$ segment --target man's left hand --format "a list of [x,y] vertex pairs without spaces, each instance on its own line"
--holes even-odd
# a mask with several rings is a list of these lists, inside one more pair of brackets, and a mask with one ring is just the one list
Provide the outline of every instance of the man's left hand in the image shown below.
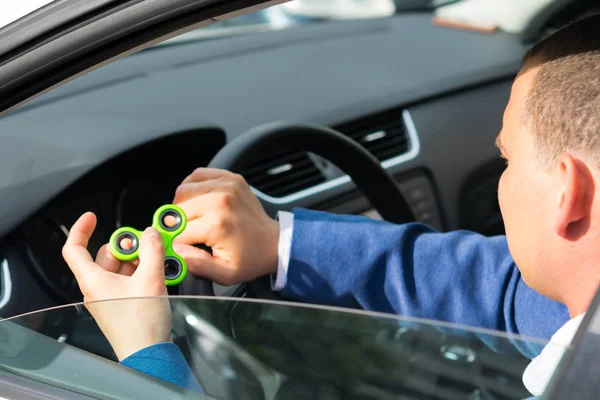
[[[92,213],[85,213],[72,227],[63,250],[63,256],[76,278],[84,297],[85,306],[89,310],[113,348],[119,361],[144,348],[155,344],[171,341],[172,317],[165,284],[164,265],[164,247],[159,233],[153,228],[146,229],[141,238],[139,254],[139,263],[122,263],[111,254],[107,245],[102,246],[94,262],[87,249],[87,245],[96,225],[96,216]],[[111,300],[109,299],[137,298],[124,300]]]

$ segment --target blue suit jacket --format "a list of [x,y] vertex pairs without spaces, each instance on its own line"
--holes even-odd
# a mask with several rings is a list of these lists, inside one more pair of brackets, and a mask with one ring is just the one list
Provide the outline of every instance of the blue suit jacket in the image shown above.
[[[437,320],[504,331],[547,339],[570,319],[566,307],[539,294],[526,285],[509,253],[505,236],[489,238],[467,231],[439,233],[424,225],[416,223],[397,225],[355,216],[346,216],[296,209],[294,215],[291,255],[283,296],[306,302],[357,308]],[[183,381],[165,373],[163,369],[172,368],[179,370],[188,386],[189,372],[181,372],[183,358],[170,356],[162,366],[155,361],[161,359],[152,353],[144,353],[154,363],[136,362],[128,366],[183,386]],[[153,346],[155,352],[166,346],[176,351],[171,344]],[[520,348],[523,353],[533,356],[532,349]]]
[[440,233],[423,224],[415,223],[400,225],[354,216],[347,216],[297,209],[294,214],[291,255],[284,296],[307,302],[365,309],[468,325],[548,339],[570,318],[566,307],[537,293],[525,284],[509,252],[505,236],[487,237],[468,231]]

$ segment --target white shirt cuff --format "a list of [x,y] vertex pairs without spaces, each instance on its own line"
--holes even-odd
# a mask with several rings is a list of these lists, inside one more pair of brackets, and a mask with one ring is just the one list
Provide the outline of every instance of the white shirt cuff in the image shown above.
[[291,250],[293,227],[294,213],[279,211],[277,215],[280,229],[278,251],[278,267],[276,276],[271,275],[271,287],[273,291],[282,291],[287,283],[287,274],[289,265]]

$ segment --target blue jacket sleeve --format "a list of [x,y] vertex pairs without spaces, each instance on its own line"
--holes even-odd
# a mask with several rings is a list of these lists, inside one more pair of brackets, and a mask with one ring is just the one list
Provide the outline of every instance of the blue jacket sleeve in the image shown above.
[[171,383],[187,389],[193,390],[200,393],[204,393],[192,372],[179,348],[174,344],[165,342],[144,348],[133,354],[121,361],[121,364],[146,374]]
[[480,327],[548,339],[570,318],[566,307],[537,293],[525,284],[511,256],[504,236],[488,238],[472,232],[462,231],[439,233],[424,225],[416,223],[397,225],[356,216],[344,216],[295,208],[290,262],[288,267],[287,282],[282,294],[286,297],[306,302],[364,309]]

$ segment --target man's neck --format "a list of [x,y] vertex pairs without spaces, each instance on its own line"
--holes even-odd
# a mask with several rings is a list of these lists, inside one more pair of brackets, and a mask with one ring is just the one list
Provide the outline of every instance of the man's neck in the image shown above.
[[594,291],[592,286],[589,290],[582,290],[566,299],[564,303],[567,307],[569,311],[570,317],[573,318],[587,311],[588,308],[598,289],[597,285]]
[[573,309],[569,307],[568,307],[570,318],[572,319],[586,312],[587,311],[587,307],[585,308],[579,308]]

